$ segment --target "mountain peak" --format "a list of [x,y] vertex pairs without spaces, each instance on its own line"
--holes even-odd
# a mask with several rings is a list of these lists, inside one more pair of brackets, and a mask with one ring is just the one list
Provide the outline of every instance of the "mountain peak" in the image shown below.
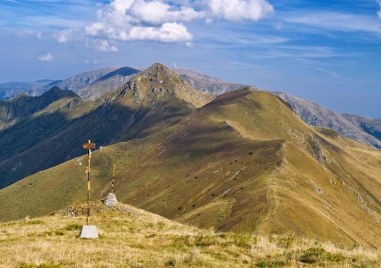
[[155,63],[145,71],[147,74],[155,76],[160,76],[165,74],[166,75],[177,75],[171,69],[164,65],[160,63]]
[[63,90],[59,87],[57,86],[53,86],[53,87],[42,95],[41,96],[43,99],[44,97],[58,99],[66,97],[77,97],[79,96],[72,91],[70,90]]
[[155,63],[144,71],[141,76],[149,77],[151,81],[162,83],[165,81],[169,80],[174,81],[177,83],[181,82],[182,83],[184,82],[182,78],[176,73],[166,66],[160,63]]
[[131,79],[123,90],[121,95],[123,96],[130,90],[134,99],[140,103],[148,103],[167,102],[175,98],[182,100],[195,107],[200,107],[204,105],[212,99],[211,95],[195,89],[188,84],[174,72],[169,68],[164,65],[159,63],[155,63],[143,72],[138,74]]

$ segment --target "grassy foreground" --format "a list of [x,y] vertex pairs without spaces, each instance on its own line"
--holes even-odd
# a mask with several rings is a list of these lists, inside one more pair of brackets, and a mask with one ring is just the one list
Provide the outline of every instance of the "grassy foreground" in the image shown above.
[[119,205],[113,208],[107,208],[100,204],[93,204],[94,214],[91,220],[97,226],[100,233],[100,240],[84,240],[77,238],[81,227],[85,220],[83,214],[85,210],[83,206],[68,208],[56,214],[51,216],[4,223],[0,224],[0,267],[134,267],[292,267],[316,267],[320,266],[331,267],[381,267],[381,253],[374,251],[358,248],[354,249],[340,249],[331,244],[323,244],[315,241],[302,239],[291,236],[272,236],[268,237],[244,234],[230,233],[217,233],[211,230],[204,230],[182,225],[164,218],[127,205]]

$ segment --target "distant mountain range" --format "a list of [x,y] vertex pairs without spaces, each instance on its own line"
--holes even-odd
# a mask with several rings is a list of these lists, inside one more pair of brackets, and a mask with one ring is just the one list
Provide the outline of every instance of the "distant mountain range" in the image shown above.
[[101,77],[84,87],[79,89],[77,92],[82,98],[87,99],[95,100],[104,95],[105,93],[113,91],[118,88],[120,88],[124,86],[134,74],[140,73],[140,70],[133,68],[127,67],[123,67],[112,71]]
[[[97,101],[84,100],[70,90],[61,90],[57,85],[40,96],[34,97],[24,95],[0,102],[0,119],[3,129],[0,133],[0,188],[10,184],[36,172],[53,166],[79,155],[83,151],[77,147],[75,141],[85,136],[87,132],[91,132],[94,139],[103,144],[107,144],[120,140],[119,133],[131,137],[142,129],[141,124],[145,122],[144,128],[150,128],[154,126],[153,122],[167,116],[165,111],[155,112],[152,119],[146,114],[154,112],[144,110],[145,103],[140,100],[151,102],[148,106],[153,106],[160,96],[164,97],[171,94],[177,94],[178,98],[188,102],[197,108],[212,99],[210,95],[194,89],[184,82],[181,91],[177,93],[180,81],[171,81],[170,92],[163,92],[161,87],[149,92],[138,91],[134,96],[133,108],[127,109],[115,101],[121,98],[118,94],[124,94],[126,85],[134,88],[135,79],[131,79],[125,86],[118,86],[111,94]],[[142,121],[134,131],[135,121],[141,117],[145,117],[148,122]],[[114,74],[104,80],[94,78],[93,85],[107,80],[115,78]],[[114,119],[123,115],[126,118],[130,118],[128,122]],[[179,112],[186,111],[186,106],[180,105]],[[175,115],[176,105],[171,109],[171,116]],[[49,149],[59,147],[59,151]],[[84,81],[76,78],[71,81]],[[125,128],[130,128],[128,133]],[[151,96],[146,98],[145,94]],[[41,156],[35,158],[36,154]],[[118,76],[120,72],[115,72]],[[77,86],[76,91],[80,91]],[[29,159],[34,159],[30,163]],[[154,71],[153,67],[149,70]],[[178,77],[173,79],[182,79]]]
[[49,90],[54,86],[58,86],[61,90],[70,90],[76,93],[81,97],[87,99],[94,99],[98,98],[107,92],[112,91],[116,88],[124,85],[129,80],[131,76],[141,71],[130,67],[123,67],[121,68],[115,67],[103,68],[92,71],[81,73],[79,74],[64,80],[49,80],[47,79],[34,82],[13,82],[0,84],[0,98],[10,98],[22,93],[32,96],[38,96]]
[[[183,78],[163,65],[155,64],[149,68],[135,75],[125,84],[95,100],[81,98],[70,90],[62,91],[56,87],[38,97],[29,97],[28,103],[41,103],[37,112],[26,108],[22,113],[12,112],[20,118],[0,131],[0,171],[1,181],[0,200],[0,220],[11,220],[31,216],[46,215],[75,203],[86,201],[86,157],[81,145],[89,139],[98,145],[92,157],[92,199],[100,199],[110,190],[112,166],[116,165],[116,194],[119,200],[181,222],[205,228],[263,234],[289,234],[353,246],[359,245],[381,248],[381,165],[381,151],[347,138],[329,129],[308,126],[294,113],[289,104],[273,94],[250,87],[243,88],[216,96],[192,87]],[[17,103],[17,98],[7,101]]]
[[208,75],[197,72],[193,70],[188,69],[184,69],[174,68],[173,71],[178,74],[189,84],[193,87],[202,91],[210,93],[216,96],[230,91],[236,90],[240,88],[246,87],[246,85],[232,83],[226,82],[217,78],[212,77]]
[[49,90],[45,92],[40,96],[34,97],[23,94],[19,95],[14,98],[6,100],[0,102],[0,128],[11,125],[16,121],[27,117],[43,109],[52,103],[62,98],[71,97],[79,97],[71,91],[62,91],[59,87],[55,86]]
[[[338,113],[312,102],[281,92],[271,92],[278,96],[288,103],[295,113],[297,113],[308,125],[313,126],[333,129],[343,136],[347,137],[372,146],[381,149],[381,119],[372,119],[356,115],[344,114]],[[245,87],[245,85],[236,84],[225,82],[216,78],[190,70],[182,69],[174,69],[183,79],[195,88],[216,95],[218,95]]]
[[275,94],[281,98],[290,105],[293,110],[308,124],[311,126],[321,127],[333,129],[343,136],[350,138],[375,147],[381,149],[381,126],[381,120],[373,119],[367,119],[369,118],[353,115],[338,113],[319,105],[285,93],[275,92]]
[[45,90],[46,92],[45,88],[51,88],[57,81],[46,79],[43,80],[39,80],[34,82],[16,82],[0,83],[0,99],[10,98],[15,96],[21,93],[32,95],[36,92],[41,95]]
[[[64,90],[71,90],[84,99],[95,100],[101,97],[107,92],[111,92],[127,83],[132,76],[142,71],[141,70],[129,67],[114,68],[104,68],[92,71],[81,73],[65,80],[61,81],[44,80],[28,83],[20,83],[16,82],[0,84],[0,97],[10,97],[20,93],[24,93],[33,96],[38,96],[45,92],[55,85]],[[278,96],[288,103],[295,112],[309,125],[333,129],[342,135],[380,149],[381,147],[381,119],[373,119],[355,115],[337,113],[324,107],[306,100],[281,92],[273,92]],[[230,83],[192,70],[176,68],[172,70],[181,76],[180,77],[194,88],[198,89],[216,96],[231,91],[244,87],[245,85]]]
[[[375,137],[379,140],[381,140],[381,119],[376,119],[364,117],[356,115],[347,114],[343,114],[344,117],[355,125],[371,135]],[[378,143],[376,147],[381,148]]]

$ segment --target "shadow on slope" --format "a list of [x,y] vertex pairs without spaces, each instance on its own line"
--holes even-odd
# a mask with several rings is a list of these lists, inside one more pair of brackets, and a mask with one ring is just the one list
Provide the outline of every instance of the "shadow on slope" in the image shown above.
[[124,76],[130,76],[138,73],[142,71],[139,70],[134,68],[128,67],[122,67],[105,75],[101,77],[92,83],[96,83],[99,82],[104,81],[117,75]]
[[0,133],[0,149],[1,157],[0,168],[1,178],[0,187],[2,188],[41,170],[46,169],[83,154],[82,144],[90,138],[99,146],[109,145],[116,142],[125,141],[134,138],[141,138],[176,123],[179,118],[190,111],[182,105],[169,105],[161,106],[160,110],[144,108],[134,108],[116,103],[106,103],[94,110],[77,118],[72,119],[68,117],[68,113],[62,108],[51,113],[39,115],[34,118],[29,118]]
[[[215,101],[193,112],[187,108],[185,112],[180,109],[177,117],[165,117],[161,106],[140,115],[135,126],[130,123],[131,116],[119,117],[118,106],[104,104],[87,124],[101,123],[99,130],[95,128],[93,132],[99,135],[111,127],[110,121],[125,118],[125,125],[116,124],[112,126],[120,130],[108,146],[94,154],[92,197],[99,198],[110,190],[112,164],[116,163],[116,194],[120,200],[182,222],[215,229],[272,234],[286,233],[333,241],[340,244],[380,247],[380,201],[381,195],[377,173],[381,172],[381,156],[380,152],[330,133],[326,135],[309,127],[280,100],[268,93],[245,89],[218,97]],[[31,212],[35,215],[45,214],[74,202],[83,202],[85,198],[85,158],[80,157],[30,177],[0,191],[0,218],[5,219],[22,217]],[[10,199],[10,205],[20,209],[14,212],[6,209],[6,199]],[[26,202],[23,196],[28,195],[36,202]],[[47,189],[45,193],[41,196],[41,189]],[[65,195],[59,188],[68,190]],[[154,120],[163,116],[166,120]],[[79,188],[72,189],[73,184]]]

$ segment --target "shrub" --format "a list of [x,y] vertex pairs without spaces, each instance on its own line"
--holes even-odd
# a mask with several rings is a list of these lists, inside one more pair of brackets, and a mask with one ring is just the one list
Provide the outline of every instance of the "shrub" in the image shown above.
[[312,264],[322,262],[339,262],[344,260],[345,258],[343,255],[339,254],[335,254],[328,252],[321,248],[310,248],[304,251],[303,251],[301,256],[299,257],[299,261],[305,263]]

